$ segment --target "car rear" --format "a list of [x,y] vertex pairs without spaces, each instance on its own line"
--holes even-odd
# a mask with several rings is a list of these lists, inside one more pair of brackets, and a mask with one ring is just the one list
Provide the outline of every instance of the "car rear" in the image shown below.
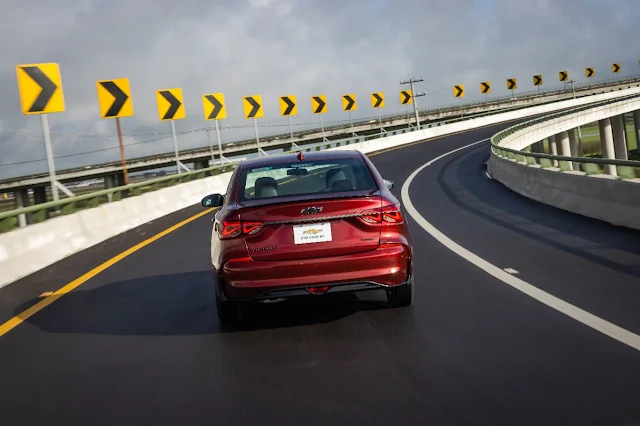
[[233,220],[222,220],[219,236],[222,242],[241,239],[246,249],[246,255],[225,259],[220,272],[226,298],[233,300],[256,300],[344,290],[352,291],[394,286],[406,283],[410,277],[411,261],[411,250],[406,224],[399,203],[386,189],[380,176],[362,154],[356,152],[349,156],[307,159],[302,156],[271,164],[243,168],[238,175],[236,197],[237,214]]

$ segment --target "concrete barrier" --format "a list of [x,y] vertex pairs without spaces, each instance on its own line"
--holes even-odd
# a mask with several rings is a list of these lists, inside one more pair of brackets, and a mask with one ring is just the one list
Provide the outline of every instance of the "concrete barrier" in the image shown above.
[[0,288],[65,258],[126,231],[195,204],[205,195],[216,192],[225,193],[231,172],[162,189],[67,215],[58,217],[22,228],[0,235]]
[[[186,183],[137,196],[25,227],[0,235],[0,287],[8,284],[114,236],[148,222],[198,203],[205,194],[225,192],[231,173],[224,174]],[[539,114],[640,93],[640,87],[613,92],[496,114],[373,140],[348,145],[332,149],[359,150],[365,154],[428,139]]]
[[487,165],[490,176],[518,194],[539,202],[574,213],[600,220],[616,225],[640,230],[640,184],[630,181],[621,181],[606,175],[599,175],[595,177],[586,176],[580,172],[561,172],[557,169],[543,169],[539,166],[528,166],[492,154]]

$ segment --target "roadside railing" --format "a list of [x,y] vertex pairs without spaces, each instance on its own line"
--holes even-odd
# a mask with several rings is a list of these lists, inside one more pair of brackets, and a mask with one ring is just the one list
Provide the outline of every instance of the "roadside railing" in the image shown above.
[[106,203],[118,201],[125,198],[138,196],[150,192],[188,182],[197,180],[231,171],[235,168],[236,163],[229,163],[223,165],[186,172],[178,175],[173,175],[98,191],[85,194],[8,211],[0,212],[0,233],[16,229],[20,224],[20,217],[22,216],[27,225],[42,222],[52,218],[74,213],[78,211],[97,207]]
[[594,157],[570,157],[520,151],[496,146],[492,146],[492,152],[500,157],[513,160],[518,163],[525,165],[538,165],[545,169],[556,170],[563,172],[573,172],[577,171],[582,172],[586,175],[607,175],[606,166],[614,166],[617,172],[617,176],[611,176],[611,179],[627,180],[640,178],[640,161],[598,158]]
[[[503,147],[499,144],[509,136],[531,126],[565,116],[596,108],[604,105],[623,102],[630,99],[638,98],[638,94],[586,105],[546,115],[512,126],[497,133],[491,138],[491,152],[499,157],[512,160],[523,165],[537,166],[562,172],[580,172],[591,176],[608,174],[611,179],[627,180],[640,178],[640,161],[602,158],[596,157],[571,157],[531,152]],[[608,166],[615,168],[617,176],[610,175],[607,170]]]

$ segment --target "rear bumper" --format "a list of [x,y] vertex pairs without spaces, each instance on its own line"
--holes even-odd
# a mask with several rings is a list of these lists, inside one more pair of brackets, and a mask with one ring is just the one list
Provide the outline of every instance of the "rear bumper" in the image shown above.
[[285,261],[255,261],[248,258],[231,260],[225,263],[219,275],[221,279],[220,295],[223,299],[238,300],[258,300],[266,298],[292,297],[310,294],[305,288],[319,286],[328,286],[332,287],[327,293],[339,291],[357,291],[402,285],[408,281],[411,271],[411,249],[403,244],[386,244],[368,252],[323,258]]

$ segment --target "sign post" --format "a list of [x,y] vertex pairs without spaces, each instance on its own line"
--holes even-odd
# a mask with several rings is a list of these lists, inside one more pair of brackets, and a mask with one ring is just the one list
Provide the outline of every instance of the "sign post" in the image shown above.
[[378,116],[380,129],[380,133],[382,136],[383,131],[381,117],[381,110],[384,106],[384,93],[380,92],[378,92],[371,94],[372,109],[373,108],[374,108],[378,110]]
[[49,171],[52,196],[54,201],[58,201],[59,197],[58,192],[59,183],[56,178],[50,131],[47,113],[64,112],[65,108],[63,89],[59,65],[55,63],[17,65],[16,74],[23,115],[40,115],[48,167]]
[[131,97],[131,93],[129,80],[125,78],[110,80],[101,80],[96,83],[97,94],[101,118],[106,119],[115,118],[117,134],[123,171],[124,181],[125,186],[129,184],[129,180],[121,128],[120,117],[133,116],[133,107]]
[[[224,159],[222,151],[222,146],[219,125],[219,120],[228,118],[227,117],[224,94],[222,93],[215,93],[211,94],[206,94],[202,96],[204,115],[206,120],[214,120],[220,161],[222,163]],[[214,160],[213,149],[209,137],[209,131],[207,130],[208,139],[212,154],[212,160]]]
[[325,141],[324,126],[322,114],[326,113],[328,109],[327,106],[326,95],[318,95],[311,98],[312,106],[312,110],[314,114],[320,114],[320,122],[321,126],[322,138],[323,142]]
[[534,75],[533,78],[533,84],[538,87],[538,91],[540,91],[541,87],[543,84],[543,80],[542,75]]
[[180,174],[182,168],[189,172],[189,170],[185,165],[180,162],[177,138],[174,120],[185,119],[185,111],[183,99],[182,89],[178,88],[174,88],[156,91],[156,98],[159,117],[160,121],[170,121],[174,148],[177,173]]
[[350,128],[352,135],[354,135],[353,128],[352,111],[357,110],[356,95],[354,94],[346,94],[348,95],[343,95],[342,100],[343,109],[349,112]]
[[508,90],[511,90],[512,94],[512,98],[514,95],[514,90],[518,89],[517,88],[517,83],[516,78],[509,78],[511,79],[507,79],[507,86]]
[[288,121],[290,133],[291,147],[294,150],[297,146],[293,139],[292,121],[291,116],[298,114],[297,108],[296,97],[293,95],[289,95],[280,97],[280,108],[281,116],[288,116]]
[[262,99],[260,95],[254,95],[250,96],[243,97],[245,119],[253,119],[258,155],[259,157],[263,154],[267,155],[265,151],[260,147],[257,119],[264,116],[262,105]]

